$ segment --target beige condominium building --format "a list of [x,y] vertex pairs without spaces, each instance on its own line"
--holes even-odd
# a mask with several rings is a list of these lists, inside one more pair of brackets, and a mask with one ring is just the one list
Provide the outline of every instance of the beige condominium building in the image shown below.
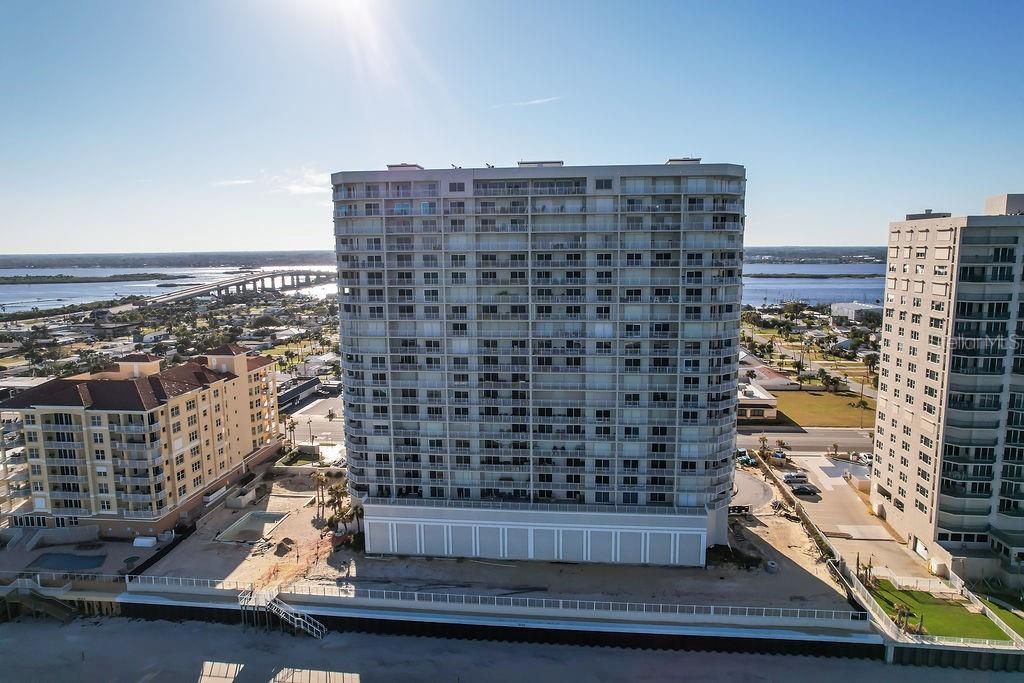
[[727,508],[732,492],[745,174],[743,166],[676,159],[666,164],[568,167],[559,162],[521,162],[515,168],[429,169],[402,163],[381,171],[340,172],[332,176],[339,284],[346,443],[351,490],[364,502],[368,552],[378,553],[669,565],[702,565],[707,546],[726,542]]
[[223,487],[241,477],[246,467],[275,452],[279,442],[274,365],[272,358],[246,355],[245,349],[226,344],[197,359],[161,370],[159,357],[132,353],[104,371],[59,378],[28,389],[0,404],[8,433],[0,452],[0,504],[9,525],[36,527],[99,526],[102,536],[127,537],[160,533],[194,517],[206,497],[217,495]]
[[941,575],[951,570],[964,578],[999,574],[1019,580],[1024,569],[1024,344],[1024,299],[1022,287],[1024,247],[1024,195],[1005,195],[988,200],[987,215],[959,217],[936,213],[915,214],[890,225],[871,501],[875,511],[907,539],[908,545],[929,562],[933,572]]

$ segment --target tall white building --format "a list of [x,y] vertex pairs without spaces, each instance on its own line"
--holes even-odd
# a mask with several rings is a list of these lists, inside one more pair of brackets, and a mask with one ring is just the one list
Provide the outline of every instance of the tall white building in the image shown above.
[[909,546],[930,562],[932,571],[940,575],[951,569],[965,578],[1000,574],[1020,580],[1024,571],[1024,343],[1024,299],[1021,286],[1024,245],[1024,195],[1004,195],[985,204],[990,215],[958,217],[927,212],[890,225],[880,369],[876,443],[871,499],[874,510],[907,538]]
[[663,165],[565,167],[561,162],[521,162],[517,168],[426,169],[414,164],[392,165],[385,171],[340,172],[332,176],[339,281],[346,439],[351,491],[363,499],[369,552],[569,561],[701,565],[708,545],[724,543],[732,488],[745,177],[743,166],[678,159]]

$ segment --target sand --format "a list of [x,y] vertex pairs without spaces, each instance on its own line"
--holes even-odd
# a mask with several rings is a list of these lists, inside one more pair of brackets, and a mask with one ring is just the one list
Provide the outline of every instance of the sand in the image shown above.
[[[824,678],[838,674],[845,680],[963,682],[966,672],[949,669],[898,667],[875,661],[829,659],[799,656],[639,650],[348,633],[331,633],[322,641],[222,624],[115,619],[78,620],[64,627],[48,622],[24,621],[0,625],[0,655],[4,663],[3,680],[39,683],[73,680],[77,683],[212,683],[281,681],[291,683],[376,683],[393,681],[435,683],[484,681],[488,683],[624,681],[641,682],[693,680],[738,683],[779,681],[820,683]],[[973,672],[972,680],[1017,681],[1020,674]]]

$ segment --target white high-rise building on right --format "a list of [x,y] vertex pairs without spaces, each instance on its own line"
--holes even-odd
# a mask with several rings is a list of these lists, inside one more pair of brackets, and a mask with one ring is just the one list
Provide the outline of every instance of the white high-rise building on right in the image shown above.
[[986,202],[987,215],[959,217],[929,212],[911,215],[890,225],[871,501],[875,512],[907,538],[908,545],[930,563],[932,572],[942,575],[951,570],[964,578],[999,575],[1005,580],[1024,577],[1024,346],[1019,340],[1024,328],[1024,290],[1021,286],[1024,246],[1024,194],[995,196]]

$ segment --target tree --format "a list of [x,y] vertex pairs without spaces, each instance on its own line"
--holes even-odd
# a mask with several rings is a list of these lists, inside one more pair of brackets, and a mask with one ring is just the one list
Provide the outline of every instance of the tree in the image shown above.
[[336,518],[340,518],[347,499],[347,492],[343,484],[338,483],[330,486],[327,490],[327,497],[326,504],[332,510],[333,514]]
[[326,476],[324,472],[320,470],[316,470],[310,475],[316,487],[316,497],[318,510],[322,511],[326,502],[325,494],[326,484]]
[[802,374],[805,368],[805,363],[801,360],[795,360],[793,363],[793,367],[797,374],[799,389],[802,390]]
[[879,361],[879,354],[875,353],[868,353],[863,357],[862,361],[867,368],[870,374],[874,374],[877,369]]
[[749,382],[753,382],[753,381],[756,377],[756,372],[752,369],[748,369],[746,372],[746,377],[748,381]]

